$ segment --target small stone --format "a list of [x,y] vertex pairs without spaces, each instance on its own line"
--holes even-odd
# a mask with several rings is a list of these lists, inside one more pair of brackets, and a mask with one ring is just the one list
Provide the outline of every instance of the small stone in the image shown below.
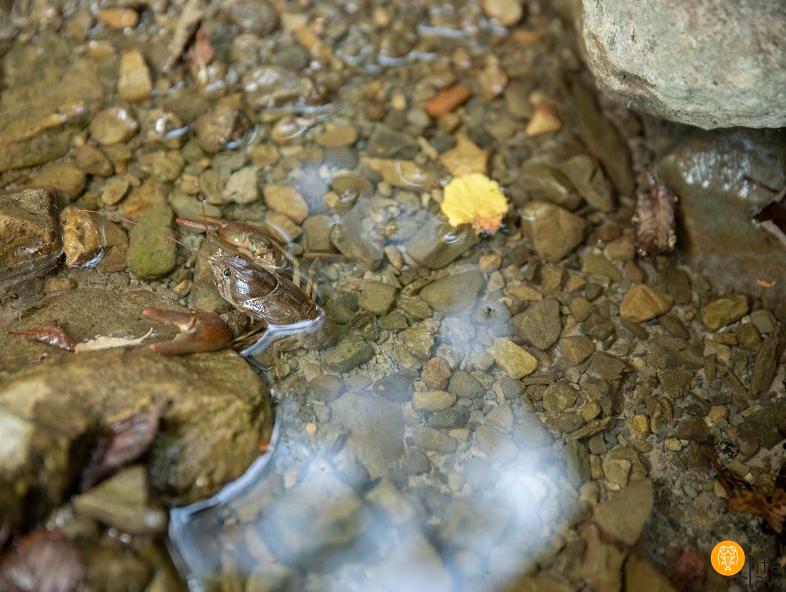
[[420,293],[421,298],[436,311],[444,313],[456,313],[471,307],[475,305],[479,293],[483,285],[483,276],[477,269],[452,275],[432,283],[422,289]]
[[505,27],[513,26],[519,22],[523,15],[522,3],[518,0],[483,0],[481,7],[487,18],[496,20],[501,25]]
[[137,12],[129,8],[108,8],[98,10],[96,15],[99,21],[108,26],[116,29],[135,28],[139,21],[139,16]]
[[396,287],[377,281],[370,281],[364,287],[358,298],[358,302],[359,306],[376,315],[383,315],[388,313],[393,305],[398,291]]
[[567,361],[570,366],[577,366],[586,360],[595,350],[595,345],[591,338],[583,335],[577,336],[567,336],[560,339],[559,344],[560,351]]
[[330,240],[330,229],[332,225],[332,221],[329,216],[323,215],[309,216],[303,223],[305,249],[309,252],[336,252]]
[[521,219],[522,230],[526,233],[534,249],[539,256],[550,262],[559,262],[583,241],[587,224],[584,219],[556,205],[546,202],[533,201],[528,203],[522,208]]
[[285,186],[269,185],[264,188],[265,203],[268,207],[285,215],[297,223],[301,223],[307,218],[309,210],[306,201],[298,191],[291,187]]
[[489,412],[485,419],[485,423],[503,433],[509,433],[513,427],[514,418],[512,409],[510,404],[505,403],[496,407]]
[[162,509],[151,506],[149,496],[149,487],[146,468],[140,464],[123,470],[85,493],[74,498],[73,502],[75,510],[84,515],[95,519],[129,534],[160,534],[166,532],[167,524],[167,513]]
[[338,343],[326,351],[324,355],[324,362],[331,371],[339,373],[345,373],[371,360],[374,356],[374,350],[365,339],[359,336],[346,335],[340,339]]
[[146,210],[139,219],[138,224],[132,227],[129,233],[128,264],[131,272],[139,278],[148,281],[166,276],[176,265],[177,246],[174,240],[174,233],[171,228],[173,213],[170,207],[166,204],[159,204]]
[[368,142],[367,151],[370,156],[374,158],[394,160],[399,159],[407,160],[411,159],[421,150],[417,143],[410,135],[396,131],[385,125],[377,124],[369,137]]
[[81,195],[85,188],[87,179],[84,171],[74,165],[66,163],[58,163],[45,166],[32,177],[29,184],[35,186],[50,186],[60,191],[72,201]]
[[489,353],[493,356],[496,363],[507,373],[509,377],[517,380],[530,374],[536,370],[538,365],[537,359],[524,349],[507,339],[503,338],[497,338],[489,349]]
[[122,177],[116,177],[108,182],[104,187],[101,194],[101,200],[106,205],[115,205],[124,199],[130,188],[128,180]]
[[620,315],[636,323],[640,323],[651,319],[670,311],[672,307],[671,301],[665,293],[657,289],[647,285],[641,284],[636,284],[627,291],[620,305]]
[[74,164],[80,168],[85,172],[92,175],[102,177],[107,177],[113,174],[114,168],[111,162],[103,152],[89,144],[83,144],[74,150]]
[[587,299],[578,295],[570,301],[569,308],[574,318],[579,322],[585,321],[594,312],[594,308],[591,302]]
[[316,144],[323,147],[352,146],[357,140],[358,135],[356,127],[351,126],[342,126],[329,129],[319,135],[315,140]]
[[664,447],[668,450],[673,452],[677,452],[681,451],[683,447],[681,442],[676,438],[666,438],[664,441]]
[[634,431],[641,439],[647,438],[650,434],[649,420],[646,415],[642,414],[635,414],[631,421],[631,426]]
[[448,388],[449,392],[456,395],[461,398],[476,398],[485,394],[485,389],[481,383],[473,376],[469,373],[460,369],[454,373],[450,380]]
[[381,329],[396,331],[406,329],[410,326],[409,325],[407,318],[404,314],[398,311],[393,311],[393,312],[383,316],[379,320],[379,325]]
[[722,298],[711,301],[704,305],[701,310],[701,319],[703,324],[709,329],[714,331],[733,323],[740,319],[749,312],[749,302],[747,296],[743,295],[739,295],[733,298]]
[[247,33],[251,33],[259,37],[263,37],[272,33],[278,29],[280,24],[278,12],[265,2],[243,2],[241,3],[234,3],[227,5],[227,13],[230,20],[242,30]]
[[547,414],[553,417],[575,404],[578,394],[571,386],[564,382],[555,382],[547,387],[543,394],[543,407]]
[[125,142],[135,135],[139,127],[137,122],[128,110],[122,107],[112,107],[99,112],[94,116],[89,125],[90,136],[97,142],[105,146]]
[[455,395],[445,391],[416,391],[413,395],[413,408],[418,411],[441,411],[449,408],[455,403],[456,399]]
[[500,269],[502,258],[498,253],[492,253],[487,255],[481,255],[478,261],[479,271],[482,273],[490,273]]
[[770,335],[763,342],[754,360],[751,376],[749,389],[749,393],[752,398],[756,398],[766,392],[772,384],[778,364],[777,347],[778,349],[778,338],[774,335]]
[[549,349],[559,338],[562,328],[560,319],[559,302],[551,297],[533,303],[523,312],[511,318],[511,327],[516,337],[542,351]]
[[771,311],[764,309],[760,309],[750,313],[751,323],[755,325],[759,331],[761,333],[766,335],[774,332],[777,327],[777,323],[775,317]]
[[423,366],[421,373],[421,380],[432,389],[437,390],[441,390],[445,388],[451,376],[451,369],[445,360],[440,357],[434,357],[427,361]]
[[678,368],[669,368],[665,369],[659,369],[657,372],[658,380],[663,386],[667,394],[673,398],[679,398],[687,394],[694,373],[690,370]]
[[603,464],[604,475],[609,481],[618,485],[621,487],[625,487],[628,482],[628,478],[631,468],[631,464],[629,461],[622,459],[606,459]]
[[258,180],[258,171],[256,167],[245,167],[232,174],[227,181],[222,194],[222,201],[232,202],[241,204],[252,203],[256,201],[259,197]]
[[403,344],[405,349],[412,355],[421,360],[427,360],[431,355],[431,350],[434,346],[435,342],[435,337],[433,332],[425,326],[417,326],[406,330],[402,334]]
[[652,482],[648,479],[642,479],[632,483],[627,487],[609,499],[594,508],[593,519],[603,531],[628,545],[634,545],[639,538],[645,523],[652,509],[654,500]]
[[595,254],[591,253],[585,256],[581,271],[591,274],[600,275],[607,277],[613,281],[622,281],[622,275],[615,265],[602,254]]
[[548,104],[540,102],[537,106],[525,130],[525,136],[532,137],[561,130],[562,125],[561,121]]
[[310,387],[314,393],[320,400],[329,402],[334,400],[344,393],[346,386],[342,380],[335,376],[327,374],[323,374],[316,377],[309,382]]
[[152,81],[150,72],[141,53],[136,50],[131,50],[123,54],[120,62],[118,80],[117,84],[118,88],[118,94],[122,100],[134,103],[143,101],[150,98],[152,90]]
[[415,426],[413,433],[413,439],[415,446],[427,450],[431,450],[448,454],[454,452],[458,445],[458,441],[454,438],[443,432],[437,429],[424,426]]

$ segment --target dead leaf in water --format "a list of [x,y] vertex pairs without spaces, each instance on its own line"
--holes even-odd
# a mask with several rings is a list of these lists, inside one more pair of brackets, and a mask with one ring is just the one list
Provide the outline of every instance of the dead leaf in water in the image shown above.
[[470,224],[477,233],[487,232],[492,234],[498,230],[505,215],[508,211],[507,200],[500,190],[498,183],[479,173],[462,176],[455,178],[448,183],[444,190],[444,199],[441,205],[441,209],[448,219],[449,224],[456,228],[464,224]]
[[0,565],[0,590],[11,592],[73,592],[79,588],[85,575],[85,571],[78,552],[58,531],[35,531],[24,538]]
[[643,257],[648,255],[672,251],[676,243],[675,224],[675,205],[677,201],[675,194],[664,185],[656,180],[650,172],[644,170],[646,185],[640,188],[638,192],[633,221],[633,241],[638,254]]
[[98,442],[91,462],[83,472],[80,484],[80,491],[86,491],[115,473],[124,466],[136,460],[146,452],[154,440],[157,433],[163,405],[158,405],[152,411],[145,413],[135,413],[124,419],[113,424],[110,429],[110,434]]
[[70,352],[74,352],[78,346],[74,340],[62,329],[56,321],[53,321],[41,327],[32,330],[18,331],[8,331],[12,334],[21,335],[32,341],[36,341],[48,344]]

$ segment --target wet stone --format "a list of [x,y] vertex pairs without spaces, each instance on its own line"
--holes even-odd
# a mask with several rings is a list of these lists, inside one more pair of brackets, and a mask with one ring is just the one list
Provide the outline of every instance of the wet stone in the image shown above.
[[475,305],[479,293],[483,285],[483,276],[479,271],[474,270],[452,275],[434,282],[423,288],[420,292],[420,297],[436,311],[444,313],[456,313],[471,307]]
[[152,90],[152,81],[150,72],[141,53],[136,50],[125,52],[122,56],[120,62],[117,86],[118,94],[122,100],[134,103],[143,101],[150,98]]
[[413,394],[413,406],[416,411],[442,411],[452,406],[456,400],[456,396],[446,391],[418,391]]
[[145,466],[137,465],[126,469],[96,486],[88,492],[74,498],[73,503],[76,511],[126,533],[135,534],[160,534],[167,531],[167,513],[162,509],[152,506],[149,494],[149,485]]
[[739,295],[733,298],[722,298],[711,301],[704,305],[701,310],[701,321],[707,328],[714,331],[733,323],[742,318],[749,310],[749,305],[747,296],[743,295]]
[[571,386],[563,382],[558,382],[548,386],[543,394],[543,407],[547,414],[553,417],[557,415],[575,404],[578,394]]
[[485,423],[503,433],[508,433],[512,430],[514,418],[510,404],[505,403],[498,406],[491,410],[486,417]]
[[123,107],[112,107],[99,112],[91,121],[89,127],[91,137],[100,144],[105,145],[111,145],[127,141],[136,134],[138,128],[138,124],[129,111]]
[[559,344],[560,351],[571,366],[576,366],[586,360],[595,350],[595,344],[589,337],[582,335],[577,336],[567,336],[560,339]]
[[493,356],[496,363],[507,373],[509,377],[516,380],[527,376],[536,370],[538,364],[537,359],[524,349],[506,338],[496,338],[494,343],[488,351]]
[[264,189],[265,202],[268,207],[285,215],[297,223],[301,223],[307,218],[309,211],[308,205],[300,193],[295,189],[291,187],[274,185],[267,185]]
[[584,219],[552,203],[534,201],[527,204],[522,208],[521,221],[522,230],[526,233],[534,249],[539,256],[550,262],[559,262],[583,241],[586,228],[586,223]]
[[407,254],[418,264],[431,269],[439,269],[446,266],[469,250],[478,240],[475,234],[471,232],[461,232],[453,230],[450,226],[432,217],[412,236],[406,244]]
[[434,357],[427,361],[423,366],[421,373],[421,380],[432,389],[437,390],[441,390],[445,388],[451,376],[451,370],[445,359],[438,357]]
[[614,380],[620,378],[623,373],[629,370],[628,364],[624,361],[612,355],[605,352],[601,352],[595,351],[590,358],[590,364],[587,371],[590,375],[599,377],[605,380]]
[[176,263],[176,244],[173,240],[175,235],[171,228],[173,213],[168,204],[161,204],[150,208],[143,213],[137,224],[132,227],[129,233],[128,264],[131,271],[139,278],[145,280],[157,279],[165,276],[173,269]]
[[513,460],[518,453],[519,449],[514,440],[509,436],[501,432],[490,425],[485,423],[476,429],[474,436],[475,441],[480,448],[489,455],[490,459],[495,463],[504,464]]
[[653,506],[653,489],[652,482],[648,479],[643,479],[633,483],[606,501],[595,507],[593,519],[605,532],[628,545],[634,545],[639,538]]
[[393,311],[379,319],[379,325],[381,329],[396,331],[406,329],[410,326],[405,315],[398,311]]
[[318,215],[314,216],[310,216],[304,221],[303,226],[305,246],[306,250],[312,252],[328,252],[335,251],[330,240],[330,230],[332,222],[329,216],[323,215]]
[[767,334],[774,332],[777,326],[777,322],[771,311],[765,309],[761,309],[751,312],[750,315],[752,324],[756,326],[760,333]]
[[590,206],[605,212],[611,211],[614,206],[614,200],[611,193],[611,189],[604,176],[601,168],[597,166],[588,155],[577,155],[561,163],[560,169],[569,179],[578,192]]
[[512,329],[517,338],[541,350],[548,350],[558,339],[562,328],[560,320],[559,303],[556,299],[548,298],[531,304],[525,311],[515,316],[511,320]]
[[413,377],[408,375],[402,371],[398,371],[393,373],[378,380],[372,385],[372,391],[381,397],[395,402],[402,403],[410,400],[411,394],[414,390]]
[[335,376],[327,374],[323,374],[312,379],[309,384],[313,392],[320,400],[329,402],[334,400],[344,393],[346,386],[342,380]]
[[74,154],[74,163],[85,172],[94,176],[107,177],[113,174],[114,168],[111,162],[104,153],[89,144],[84,144],[75,149]]
[[349,431],[357,446],[357,455],[373,478],[388,473],[390,462],[398,460],[404,452],[404,420],[400,405],[370,393],[358,393],[348,392],[332,403],[333,417],[336,423]]
[[408,134],[398,132],[385,125],[377,124],[369,138],[367,150],[369,156],[378,158],[399,159],[403,159],[407,160],[412,158],[418,153],[420,149],[416,141]]
[[343,218],[340,224],[334,225],[331,230],[330,237],[331,241],[339,251],[350,259],[363,265],[370,270],[377,269],[383,258],[383,242],[373,222],[371,217],[376,206],[372,199],[357,203]]
[[35,186],[47,186],[55,188],[72,201],[81,195],[85,188],[86,184],[86,174],[80,169],[72,164],[64,163],[58,163],[45,166],[32,177],[29,184]]
[[227,14],[230,20],[242,30],[246,32],[252,33],[261,37],[274,32],[279,28],[279,17],[277,12],[266,3],[260,2],[253,2],[251,3],[241,3],[228,5]]
[[258,179],[258,169],[255,167],[245,167],[231,174],[227,181],[219,201],[224,202],[231,202],[241,204],[253,203],[258,200],[259,196]]
[[458,445],[458,441],[449,435],[437,429],[425,426],[415,426],[413,433],[413,438],[415,446],[423,449],[445,453],[451,453],[455,451]]
[[461,398],[475,398],[480,397],[485,393],[485,389],[481,383],[476,378],[466,371],[460,370],[454,373],[449,382],[448,391],[453,394]]
[[636,323],[640,323],[651,319],[670,311],[672,307],[672,303],[665,293],[657,289],[647,285],[641,284],[636,284],[627,291],[620,305],[620,315]]
[[735,331],[740,347],[750,350],[757,350],[761,344],[761,338],[758,330],[753,323],[745,323],[738,326]]
[[430,356],[435,343],[435,337],[433,332],[425,326],[417,326],[406,330],[402,333],[403,343],[406,350],[412,355],[421,360],[427,360]]
[[672,299],[676,304],[689,304],[692,299],[692,293],[689,275],[684,270],[672,267],[668,267],[660,272],[660,279],[665,291]]
[[393,305],[398,290],[393,286],[377,281],[370,281],[364,287],[359,297],[358,302],[359,306],[376,315],[384,315],[388,313]]
[[677,368],[670,368],[666,369],[659,369],[657,373],[658,379],[661,384],[668,395],[673,398],[679,398],[687,394],[694,373],[690,370]]
[[592,304],[588,299],[579,296],[572,299],[569,304],[569,308],[574,318],[579,322],[585,321],[592,313],[594,309]]
[[593,312],[580,326],[582,331],[586,336],[603,341],[609,337],[616,331],[612,321],[599,313]]
[[508,400],[516,400],[522,395],[522,384],[518,381],[504,375],[499,382],[504,396]]
[[590,274],[599,275],[607,277],[613,281],[622,281],[622,274],[613,263],[602,254],[597,254],[589,253],[584,259],[582,266],[582,271]]
[[341,337],[336,345],[325,351],[324,358],[325,363],[331,371],[339,373],[345,373],[371,360],[374,356],[374,350],[363,337],[355,335],[346,335]]
[[688,330],[676,314],[670,313],[660,317],[658,321],[661,326],[669,333],[675,337],[686,340],[690,338],[690,333]]
[[777,358],[778,338],[774,334],[765,339],[755,357],[752,369],[749,390],[750,397],[754,398],[766,392],[772,384],[778,364]]
[[707,441],[710,435],[710,430],[703,418],[697,417],[691,417],[681,421],[674,432],[674,437],[679,439],[700,442]]

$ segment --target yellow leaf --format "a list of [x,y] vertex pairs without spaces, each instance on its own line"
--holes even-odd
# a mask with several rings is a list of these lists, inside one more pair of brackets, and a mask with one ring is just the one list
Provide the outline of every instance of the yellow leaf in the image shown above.
[[452,179],[446,186],[444,190],[444,199],[441,205],[441,209],[448,219],[449,224],[456,227],[466,224],[471,224],[475,231],[493,233],[498,230],[502,220],[509,208],[505,197],[500,190],[499,184],[479,172]]

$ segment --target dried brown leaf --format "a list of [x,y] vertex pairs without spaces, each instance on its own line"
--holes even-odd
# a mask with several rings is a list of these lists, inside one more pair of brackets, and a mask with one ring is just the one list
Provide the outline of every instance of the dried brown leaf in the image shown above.
[[124,419],[113,424],[108,435],[100,440],[96,448],[91,462],[83,472],[80,484],[80,490],[85,491],[91,488],[101,481],[114,474],[121,468],[139,458],[147,451],[154,440],[157,433],[162,409],[162,405],[158,405],[152,411],[145,413],[135,413]]
[[675,227],[676,223],[675,212],[676,196],[664,185],[656,180],[650,172],[645,170],[644,175],[646,184],[639,188],[633,220],[633,241],[639,255],[643,257],[648,255],[672,251],[676,243]]
[[11,592],[72,592],[78,589],[84,577],[85,572],[79,554],[58,531],[35,531],[24,538],[0,565],[0,590]]
[[56,320],[49,323],[36,329],[21,331],[8,331],[12,334],[21,335],[32,341],[36,341],[48,344],[71,352],[75,351],[76,343],[59,325]]

